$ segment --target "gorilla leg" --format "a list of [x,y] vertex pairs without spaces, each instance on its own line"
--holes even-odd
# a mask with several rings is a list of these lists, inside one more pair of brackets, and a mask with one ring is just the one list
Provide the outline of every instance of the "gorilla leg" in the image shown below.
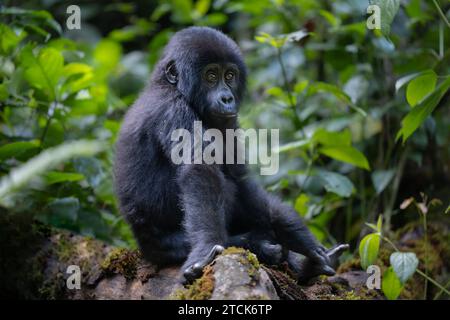
[[233,191],[228,187],[223,174],[218,167],[211,165],[186,165],[180,169],[177,181],[181,191],[181,199],[184,212],[184,227],[191,250],[185,263],[182,268],[185,280],[190,281],[201,275],[204,266],[211,262],[216,254],[220,252],[227,243],[227,235],[225,219],[225,204],[231,205],[233,198]]
[[142,254],[145,259],[159,266],[175,265],[183,263],[186,259],[190,250],[190,246],[183,231],[176,231],[176,232],[153,235],[149,232],[150,228],[142,228],[148,232],[144,232],[136,233],[141,236],[137,238],[139,247]]

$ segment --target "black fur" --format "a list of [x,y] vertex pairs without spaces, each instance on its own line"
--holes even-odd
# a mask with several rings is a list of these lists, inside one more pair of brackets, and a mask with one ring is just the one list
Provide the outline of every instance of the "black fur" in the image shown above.
[[[167,46],[153,73],[150,83],[127,113],[118,139],[115,166],[116,191],[119,199],[121,211],[129,222],[145,258],[160,265],[184,263],[183,270],[187,270],[195,264],[204,261],[215,245],[226,247],[232,245],[242,246],[251,250],[265,263],[275,264],[286,258],[289,250],[308,256],[323,274],[332,274],[326,251],[310,233],[294,210],[266,192],[247,176],[247,168],[243,165],[174,165],[170,158],[171,149],[174,144],[171,140],[171,134],[174,129],[184,128],[192,132],[194,120],[202,120],[204,129],[215,127],[220,129],[237,127],[236,118],[224,120],[207,118],[206,114],[212,102],[207,100],[208,92],[201,79],[202,68],[209,63],[234,63],[239,69],[238,87],[232,90],[237,106],[241,100],[245,87],[246,70],[240,51],[235,42],[220,32],[210,28],[192,27],[176,33]],[[171,62],[178,73],[177,81],[168,81],[166,74]]]

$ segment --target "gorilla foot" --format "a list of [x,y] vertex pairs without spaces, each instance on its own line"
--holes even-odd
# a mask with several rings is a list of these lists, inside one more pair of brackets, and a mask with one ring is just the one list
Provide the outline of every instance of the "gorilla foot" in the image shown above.
[[203,269],[204,267],[213,261],[216,256],[224,251],[224,247],[220,245],[214,245],[207,255],[196,262],[188,265],[188,267],[184,268],[183,274],[184,278],[182,282],[185,284],[189,284],[202,275]]

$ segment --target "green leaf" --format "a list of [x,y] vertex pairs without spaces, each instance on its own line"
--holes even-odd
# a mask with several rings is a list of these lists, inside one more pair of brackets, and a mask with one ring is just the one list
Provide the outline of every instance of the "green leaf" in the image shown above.
[[299,195],[295,201],[294,209],[302,216],[305,216],[308,210],[308,203],[310,199],[309,198],[305,193],[303,193]]
[[381,215],[380,214],[377,221],[377,225],[376,227],[378,232],[381,234],[382,230],[383,216]]
[[24,153],[29,150],[38,148],[40,143],[39,144],[39,140],[34,140],[30,141],[25,141],[15,142],[4,145],[0,147],[0,160],[2,161],[6,159],[17,157],[18,157]]
[[402,138],[403,143],[419,128],[426,119],[433,111],[450,87],[450,76],[447,76],[443,82],[439,84],[437,88],[430,94],[418,105],[413,108],[405,117],[401,122],[402,127],[397,134],[396,140]]
[[350,197],[354,189],[353,183],[346,177],[340,174],[323,170],[318,171],[318,175],[324,183],[324,186],[327,192],[331,192],[336,194],[342,197]]
[[103,40],[99,42],[94,51],[94,57],[97,62],[102,70],[107,71],[113,70],[116,67],[120,60],[122,52],[122,48],[117,42],[110,40]]
[[2,83],[1,85],[0,83],[0,102],[2,102],[6,101],[9,95],[8,90],[6,84]]
[[261,43],[265,43],[270,45],[273,47],[277,48],[281,48],[285,43],[287,39],[284,37],[283,36],[275,37],[267,33],[261,32],[259,36],[255,36],[255,40]]
[[294,88],[294,92],[298,94],[305,90],[309,83],[309,81],[308,80],[304,80],[295,84]]
[[52,171],[45,174],[45,179],[48,185],[52,184],[64,182],[75,181],[80,181],[84,179],[85,178],[83,174],[78,173],[64,172],[54,171]]
[[174,22],[180,24],[188,24],[192,22],[192,17],[191,13],[193,12],[193,7],[192,0],[172,0],[172,15],[171,17]]
[[26,35],[27,34],[23,31],[18,35],[12,30],[7,26],[3,24],[0,24],[0,35],[1,33],[0,42],[0,53],[5,54],[5,55],[10,53],[19,43]]
[[314,133],[313,138],[313,142],[320,143],[325,146],[351,146],[351,133],[349,129],[346,129],[341,132],[334,132],[328,131],[322,128],[318,128]]
[[329,24],[333,27],[338,27],[341,23],[340,19],[339,18],[334,16],[333,13],[330,12],[325,10],[320,10],[320,15],[326,19]]
[[196,4],[195,5],[195,11],[197,16],[195,17],[198,18],[199,18],[203,16],[207,13],[209,9],[211,4],[211,0],[197,0]]
[[308,87],[309,92],[307,93],[312,94],[318,92],[322,92],[329,93],[333,95],[351,108],[365,117],[367,114],[364,110],[358,107],[352,102],[350,97],[342,90],[338,87],[334,85],[328,83],[322,82],[315,82]]
[[382,284],[382,290],[387,299],[392,300],[396,300],[400,294],[403,288],[401,283],[397,276],[392,267],[389,267],[385,272],[383,275]]
[[351,146],[337,146],[335,147],[327,146],[319,149],[320,153],[336,160],[348,163],[363,169],[370,170],[370,166],[366,158],[360,151],[355,148]]
[[342,90],[338,87],[334,85],[328,83],[322,82],[318,82],[311,84],[310,89],[313,93],[316,92],[323,92],[330,93],[343,102],[347,104],[352,104],[350,97]]
[[372,233],[365,236],[360,243],[359,248],[359,253],[361,262],[361,266],[365,271],[370,265],[374,264],[378,256],[379,249],[380,245],[380,235],[377,233]]
[[403,87],[411,81],[416,78],[433,70],[429,69],[424,71],[411,74],[404,76],[396,81],[395,87],[397,92]]
[[51,48],[43,48],[36,59],[33,55],[28,57],[27,61],[29,64],[25,71],[25,79],[34,87],[43,90],[48,96],[50,100],[55,100],[57,91],[56,90],[58,81],[63,71],[64,58],[58,50]]
[[81,63],[70,63],[64,66],[63,73],[68,79],[64,86],[63,91],[73,92],[77,92],[89,86],[93,82],[94,76],[92,67],[88,65]]
[[382,191],[388,186],[394,176],[395,172],[394,168],[389,170],[378,170],[373,172],[371,176],[373,185],[377,193],[377,194],[381,194]]
[[380,7],[381,21],[381,31],[385,37],[389,36],[390,32],[391,25],[399,9],[400,5],[400,0],[370,0],[370,4],[374,5],[378,5]]
[[275,97],[283,97],[285,94],[283,90],[279,87],[273,87],[266,90],[266,92],[267,94]]
[[375,225],[371,223],[365,223],[366,227],[367,226],[375,232],[379,232],[378,227]]
[[411,252],[393,252],[390,257],[390,262],[392,267],[401,283],[405,284],[408,279],[413,275],[417,268],[419,262],[415,254]]
[[417,77],[410,81],[407,87],[406,95],[408,103],[412,107],[416,106],[419,103],[429,94],[435,89],[437,80],[437,76],[434,71],[430,70],[430,71],[423,74]]

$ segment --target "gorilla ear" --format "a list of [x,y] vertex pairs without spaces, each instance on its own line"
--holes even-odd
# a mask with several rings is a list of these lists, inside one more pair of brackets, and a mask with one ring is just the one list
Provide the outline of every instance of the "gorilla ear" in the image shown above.
[[175,61],[170,61],[167,65],[165,69],[165,74],[167,79],[169,83],[174,84],[176,84],[178,81],[178,73],[175,65]]

